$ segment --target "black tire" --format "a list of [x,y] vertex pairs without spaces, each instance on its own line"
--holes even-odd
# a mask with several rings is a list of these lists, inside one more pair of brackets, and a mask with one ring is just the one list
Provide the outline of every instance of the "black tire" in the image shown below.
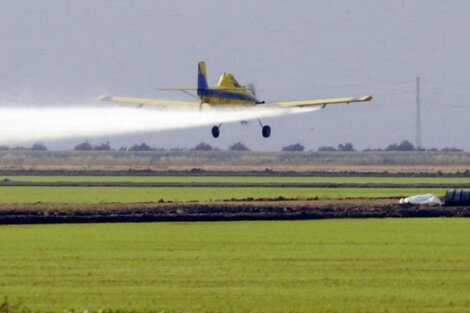
[[470,203],[470,191],[466,190],[459,189],[455,190],[451,189],[446,192],[446,205],[452,205],[456,206],[465,205],[469,205]]
[[271,134],[271,130],[270,126],[266,126],[268,125],[262,127],[262,136],[265,138],[269,138]]
[[454,200],[454,198],[455,190],[453,189],[449,189],[451,190],[447,190],[446,195],[446,204],[452,204]]
[[218,126],[213,126],[211,131],[212,135],[214,138],[218,138],[220,134],[220,130]]
[[470,204],[470,192],[468,191],[462,191],[461,199],[463,204]]

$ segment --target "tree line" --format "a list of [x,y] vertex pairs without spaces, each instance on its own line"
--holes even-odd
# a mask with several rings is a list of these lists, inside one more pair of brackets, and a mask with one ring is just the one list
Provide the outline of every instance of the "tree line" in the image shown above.
[[[144,142],[128,147],[122,147],[117,150],[111,147],[109,141],[97,144],[92,144],[87,141],[74,145],[73,151],[130,151],[132,152],[143,151],[221,151],[222,150],[207,143],[202,142],[191,148],[172,148],[168,150],[163,148],[159,148],[153,147]],[[436,148],[422,149],[417,149],[409,140],[404,140],[399,143],[391,144],[384,149],[376,148],[377,149],[367,148],[360,151],[431,151],[454,152],[460,152],[464,150],[452,147],[447,147],[440,150]],[[352,143],[348,142],[333,146],[320,146],[317,151],[324,152],[336,151],[343,152],[348,152],[357,151]],[[10,150],[37,151],[48,151],[47,147],[42,143],[35,143],[28,147],[20,146],[8,147],[10,146],[0,146],[0,151]],[[282,147],[281,151],[290,152],[300,152],[305,151],[305,147],[300,142]],[[252,151],[248,146],[241,142],[237,142],[229,146],[228,150],[231,151]]]

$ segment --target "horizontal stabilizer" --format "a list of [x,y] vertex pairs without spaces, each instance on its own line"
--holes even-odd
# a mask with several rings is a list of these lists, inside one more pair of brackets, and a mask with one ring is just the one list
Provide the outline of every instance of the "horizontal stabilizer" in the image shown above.
[[197,88],[193,88],[189,87],[190,88],[178,87],[158,87],[157,90],[162,91],[193,91],[197,90]]

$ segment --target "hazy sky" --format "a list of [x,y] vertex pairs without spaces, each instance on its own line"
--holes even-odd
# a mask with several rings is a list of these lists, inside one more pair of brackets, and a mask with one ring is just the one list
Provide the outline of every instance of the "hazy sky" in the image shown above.
[[[262,139],[260,126],[256,122],[244,127],[237,123],[222,126],[220,139],[213,139],[210,134],[210,127],[108,138],[90,139],[93,143],[110,139],[112,146],[128,145],[144,141],[154,146],[164,147],[193,146],[202,141],[223,148],[239,140],[256,150],[278,149],[287,144],[300,142],[310,149],[351,141],[357,148],[380,147],[406,139],[415,140],[415,76],[422,78],[422,119],[423,147],[457,146],[469,150],[470,82],[470,1],[331,1],[130,1],[63,0],[51,1],[25,1],[3,0],[0,5],[0,103],[7,105],[53,105],[90,104],[98,94],[169,98],[191,100],[187,96],[178,94],[162,94],[156,91],[157,86],[194,86],[196,82],[196,62],[206,60],[210,82],[215,84],[221,72],[232,72],[242,84],[255,82],[259,98],[266,100],[289,100],[336,96],[355,96],[371,94],[375,97],[373,103],[328,107],[324,110],[303,115],[264,120],[273,127],[271,139]],[[68,147],[86,138],[78,138],[72,141],[46,142],[52,148]]]

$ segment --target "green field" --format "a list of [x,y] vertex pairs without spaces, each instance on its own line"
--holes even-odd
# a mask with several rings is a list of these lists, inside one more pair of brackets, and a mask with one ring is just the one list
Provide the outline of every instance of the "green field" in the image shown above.
[[106,308],[132,310],[139,312],[163,310],[167,312],[437,312],[470,312],[470,219],[388,219],[346,220],[314,221],[116,224],[96,224],[0,226],[0,295],[8,296],[12,303],[20,301],[34,310],[62,312],[66,309],[97,310]]
[[[4,186],[0,188],[0,203],[68,202],[75,203],[144,202],[165,201],[212,201],[234,199],[259,198],[275,198],[282,197],[292,199],[308,199],[312,198],[325,199],[368,198],[384,198],[408,196],[414,194],[431,192],[443,196],[446,190],[442,188],[328,188],[284,187],[280,188],[263,186],[255,187],[234,187],[226,188],[204,187],[53,187],[40,186],[17,187]],[[352,183],[363,184],[368,183],[385,184],[390,183],[401,184],[423,184],[427,183],[440,184],[459,184],[470,183],[470,178],[466,177],[447,178],[443,177],[280,177],[252,176],[127,176],[0,176],[0,180],[6,180],[21,182],[100,182],[163,183],[167,182],[174,183],[180,182],[185,183],[261,183]]]
[[470,183],[470,177],[353,177],[349,176],[341,177],[327,177],[313,176],[305,177],[293,176],[289,177],[281,176],[0,176],[0,181],[7,179],[13,181],[23,182],[27,181],[34,182],[159,182],[184,182],[188,183],[192,182],[209,183],[225,182],[242,183],[359,183],[375,183],[379,184],[390,183],[413,183],[458,184]]
[[165,201],[214,201],[228,199],[267,198],[275,198],[282,197],[292,199],[309,199],[313,198],[324,199],[369,198],[384,198],[399,197],[431,192],[441,196],[445,194],[445,189],[433,188],[308,188],[256,187],[242,188],[244,187],[222,188],[199,187],[72,187],[0,187],[0,203],[33,203],[37,202],[52,203],[103,203],[120,202],[124,203],[141,202],[155,202],[161,199]]

